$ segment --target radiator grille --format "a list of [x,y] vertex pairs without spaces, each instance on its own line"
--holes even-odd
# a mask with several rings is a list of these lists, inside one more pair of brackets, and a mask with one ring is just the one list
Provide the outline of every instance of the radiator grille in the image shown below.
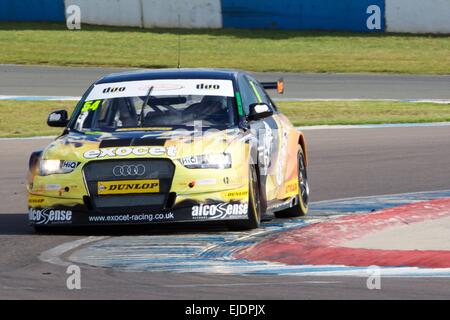
[[[100,160],[91,162],[85,165],[83,169],[86,182],[95,211],[106,212],[123,212],[132,213],[136,212],[141,213],[145,210],[148,211],[160,210],[165,208],[172,182],[175,168],[174,164],[168,159],[130,159],[125,160]],[[98,182],[107,181],[136,180],[142,180],[145,179],[159,179],[159,193],[132,194],[114,195],[98,195]],[[134,169],[139,167],[139,171]]]

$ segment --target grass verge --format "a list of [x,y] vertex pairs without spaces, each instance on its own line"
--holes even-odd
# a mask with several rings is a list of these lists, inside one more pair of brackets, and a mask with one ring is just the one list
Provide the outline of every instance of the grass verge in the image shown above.
[[[304,101],[300,102],[279,102],[278,105],[282,112],[287,115],[296,126],[325,125],[352,124],[404,123],[435,122],[441,122],[450,121],[450,105],[427,103],[393,102],[386,101]],[[71,112],[75,106],[75,102],[43,101],[0,101],[0,137],[20,137],[50,135],[56,135],[62,131],[58,128],[51,128],[46,125],[47,116],[52,110],[65,109]]]
[[39,136],[56,135],[63,130],[60,128],[52,128],[46,125],[48,114],[52,111],[60,109],[65,109],[72,112],[76,102],[70,101],[0,101],[0,137],[20,137]]
[[445,122],[450,121],[450,105],[433,103],[393,102],[395,101],[318,101],[286,102],[278,103],[282,112],[297,126],[328,125],[374,124],[393,123],[413,123],[436,122]]
[[68,31],[64,24],[34,23],[0,23],[0,48],[0,63],[87,66],[143,67],[150,68],[175,67],[177,62],[178,35],[181,35],[181,62],[183,67],[214,67],[237,68],[255,71],[314,72],[361,72],[427,74],[450,74],[450,36],[391,34],[378,34],[283,31],[279,30],[235,30],[231,29],[207,30],[146,29],[91,26],[83,25],[81,31]]

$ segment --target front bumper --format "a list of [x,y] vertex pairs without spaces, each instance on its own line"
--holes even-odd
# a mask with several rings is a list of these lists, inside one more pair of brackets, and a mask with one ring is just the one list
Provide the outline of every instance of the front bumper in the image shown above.
[[[187,169],[166,159],[121,160],[123,161],[112,160],[91,162],[79,167],[71,174],[42,176],[35,175],[29,185],[29,220],[31,225],[83,226],[88,225],[151,224],[158,223],[193,222],[239,220],[248,220],[248,166],[237,164],[233,168],[221,170],[209,169]],[[127,194],[111,194],[105,195],[100,192],[100,181],[122,182],[111,175],[113,166],[144,164],[151,166],[145,171],[150,174],[139,178],[144,179],[158,179],[158,190],[146,193],[138,193],[134,190]]]
[[[242,189],[234,190],[229,190],[220,192],[221,197],[225,194],[233,195],[233,199],[229,201],[223,201],[213,200],[210,194],[207,201],[201,201],[194,198],[187,200],[183,200],[172,207],[163,209],[153,210],[140,207],[121,207],[116,210],[112,207],[106,212],[94,208],[90,208],[82,201],[71,199],[67,199],[30,195],[29,200],[29,221],[31,226],[97,226],[154,224],[181,223],[223,222],[237,220],[248,220],[248,192]],[[236,197],[241,197],[241,200],[237,200]],[[202,198],[206,198],[204,194]]]

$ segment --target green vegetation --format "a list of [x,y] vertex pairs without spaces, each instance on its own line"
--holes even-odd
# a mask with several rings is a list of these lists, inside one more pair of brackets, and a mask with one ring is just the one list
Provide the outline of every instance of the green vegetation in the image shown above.
[[323,72],[362,72],[428,74],[450,74],[450,36],[391,34],[334,33],[262,30],[190,30],[125,28],[92,26],[83,25],[81,31],[68,31],[64,24],[20,23],[0,23],[0,63],[65,65],[76,66],[104,66],[157,68],[166,67],[175,67],[177,62],[178,35],[181,34],[181,62],[183,67],[216,67],[237,68],[256,71]]
[[16,137],[39,136],[56,135],[63,130],[60,128],[54,128],[48,127],[46,123],[49,113],[55,110],[61,109],[65,109],[71,112],[75,106],[75,102],[71,101],[0,101],[0,137]]
[[[300,102],[279,102],[278,105],[283,113],[287,115],[296,126],[351,124],[401,123],[434,122],[450,121],[450,105],[427,103],[394,102],[386,101],[304,101]],[[46,125],[47,116],[52,110],[65,109],[72,112],[76,102],[42,101],[0,101],[0,137],[16,137],[50,135],[55,135],[61,132],[61,128],[51,128]]]
[[396,102],[392,101],[360,101],[349,100],[345,101],[318,101],[286,102],[278,103],[282,112],[297,126],[324,125],[359,124],[403,123],[442,122],[450,121],[450,105],[431,103]]

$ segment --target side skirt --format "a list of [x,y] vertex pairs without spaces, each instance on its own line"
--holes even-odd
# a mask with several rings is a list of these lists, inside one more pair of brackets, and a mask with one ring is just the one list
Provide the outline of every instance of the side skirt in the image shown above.
[[294,196],[284,200],[273,200],[268,203],[268,206],[264,216],[268,216],[273,217],[273,213],[275,212],[284,210],[292,207],[296,205],[299,201],[298,196]]

